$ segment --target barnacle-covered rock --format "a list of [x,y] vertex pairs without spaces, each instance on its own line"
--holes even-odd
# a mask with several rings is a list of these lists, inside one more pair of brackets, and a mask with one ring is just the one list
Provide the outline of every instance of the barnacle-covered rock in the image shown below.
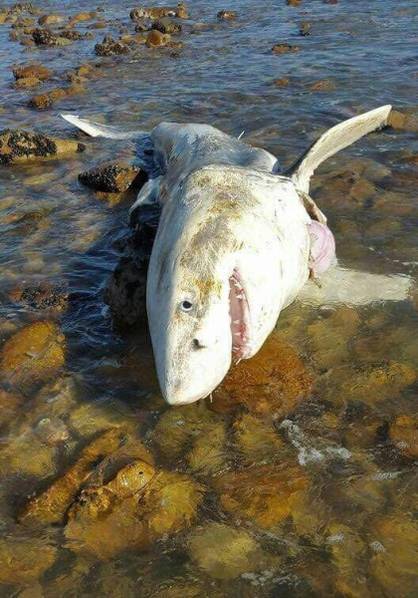
[[132,187],[139,189],[147,180],[147,175],[141,168],[133,165],[117,162],[113,162],[102,164],[85,172],[79,174],[79,179],[81,183],[94,189],[100,191],[115,193],[123,192]]
[[38,160],[62,157],[84,151],[85,146],[77,141],[52,138],[41,134],[28,132],[18,129],[15,130],[7,129],[0,132],[0,164],[7,165],[34,160]]

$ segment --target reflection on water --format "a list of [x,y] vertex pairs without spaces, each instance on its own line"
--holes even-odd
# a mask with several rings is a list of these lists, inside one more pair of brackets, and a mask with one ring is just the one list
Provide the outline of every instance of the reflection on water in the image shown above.
[[[10,596],[383,596],[413,596],[416,579],[416,484],[412,462],[417,456],[417,422],[414,407],[418,362],[416,300],[351,307],[314,307],[295,304],[282,313],[279,327],[256,357],[235,367],[212,398],[195,405],[168,409],[160,399],[149,341],[144,329],[123,333],[112,324],[102,293],[119,257],[120,240],[126,233],[127,210],[133,198],[101,198],[79,185],[76,174],[109,158],[134,159],[134,146],[126,142],[87,140],[87,151],[59,162],[2,168],[0,200],[0,336],[1,346],[0,427],[0,520],[0,594]],[[184,24],[183,47],[153,51],[139,45],[127,56],[98,60],[92,49],[106,32],[133,31],[128,2],[101,2],[102,13],[76,27],[94,37],[62,47],[34,48],[9,41],[10,24],[0,25],[1,127],[22,127],[71,136],[57,111],[70,111],[145,131],[163,119],[208,122],[273,151],[285,165],[291,163],[319,131],[352,114],[389,102],[416,112],[410,102],[416,87],[412,39],[417,9],[409,2],[303,2],[295,9],[283,1],[254,3],[248,0],[207,3],[198,0],[189,6],[192,20]],[[411,133],[387,131],[363,141],[326,163],[314,180],[313,193],[335,232],[338,256],[346,266],[366,271],[415,275],[418,253],[416,230],[416,140]],[[99,76],[89,79],[86,93],[66,97],[44,112],[26,106],[33,90],[12,89],[11,65],[37,59],[54,70],[56,79],[43,85],[43,91],[60,85],[66,72],[88,62],[100,63]],[[73,14],[92,7],[86,2],[39,2],[41,12]],[[300,46],[298,53],[271,55],[271,45],[282,42]],[[215,13],[225,8],[239,11],[237,21],[217,22]],[[312,22],[311,35],[301,38],[298,33],[300,20]],[[331,81],[316,92],[310,88],[323,79]],[[275,79],[289,79],[288,84],[273,85]],[[104,29],[89,27],[102,20]]]

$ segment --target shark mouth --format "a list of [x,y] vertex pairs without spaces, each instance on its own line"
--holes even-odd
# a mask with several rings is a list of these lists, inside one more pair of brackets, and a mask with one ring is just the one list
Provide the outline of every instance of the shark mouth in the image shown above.
[[239,271],[235,268],[229,280],[230,286],[230,295],[229,293],[232,342],[232,352],[233,358],[237,361],[249,357],[251,352],[250,347],[250,311],[245,289],[242,283]]

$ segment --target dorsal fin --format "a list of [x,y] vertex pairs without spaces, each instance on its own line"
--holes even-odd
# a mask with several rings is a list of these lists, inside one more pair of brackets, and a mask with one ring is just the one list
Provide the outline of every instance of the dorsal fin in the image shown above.
[[370,133],[387,125],[389,115],[392,109],[392,105],[385,105],[342,122],[331,128],[320,137],[298,160],[287,172],[286,175],[290,176],[299,190],[308,193],[310,179],[317,167],[324,161],[339,151],[347,147],[362,137]]

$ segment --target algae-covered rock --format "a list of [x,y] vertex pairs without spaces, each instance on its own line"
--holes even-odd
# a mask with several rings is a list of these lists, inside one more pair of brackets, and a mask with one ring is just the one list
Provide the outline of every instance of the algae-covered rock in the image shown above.
[[40,64],[36,63],[30,63],[17,66],[13,70],[13,74],[16,80],[23,79],[36,79],[42,81],[50,79],[53,75],[52,70]]
[[125,429],[136,429],[136,421],[128,407],[123,403],[114,401],[110,402],[86,401],[77,405],[69,412],[68,421],[69,427],[75,432],[81,436],[88,437],[105,430],[112,428],[121,427]]
[[222,580],[234,579],[245,573],[261,570],[272,564],[273,559],[266,556],[254,538],[246,531],[234,528],[223,523],[212,522],[195,530],[190,537],[188,545],[190,556],[203,571],[211,577]]
[[0,132],[0,164],[7,165],[36,160],[40,160],[63,157],[79,152],[83,152],[86,146],[74,140],[67,140],[48,137],[41,134],[28,132],[18,129],[14,130],[6,129]]
[[65,339],[57,325],[49,321],[40,321],[29,325],[20,330],[5,342],[1,354],[0,370],[5,380],[14,386],[23,390],[23,391],[45,382],[57,373],[64,366],[65,356]]
[[79,179],[81,183],[94,189],[100,191],[115,193],[123,192],[132,187],[139,188],[147,181],[147,174],[140,168],[136,166],[118,162],[113,162],[100,165],[88,171],[79,174]]
[[219,473],[225,466],[227,457],[226,442],[226,427],[222,420],[207,426],[197,438],[194,439],[192,447],[185,457],[191,471],[197,474],[207,475]]
[[14,537],[0,539],[0,583],[18,585],[26,585],[31,584],[39,579],[47,569],[53,565],[57,556],[57,549],[45,540],[34,538],[18,538]]
[[38,522],[44,524],[59,523],[63,521],[66,511],[78,493],[82,484],[93,470],[96,464],[106,456],[117,450],[124,441],[125,435],[121,430],[113,429],[102,434],[83,449],[76,462],[65,472],[63,476],[54,481],[47,489],[29,500],[20,514],[19,521],[26,523],[34,523]]
[[129,46],[119,40],[115,40],[110,36],[108,35],[104,37],[102,42],[95,45],[95,53],[99,56],[107,56],[129,54],[130,50]]
[[357,531],[343,524],[333,522],[328,525],[327,530],[326,546],[337,571],[335,586],[342,596],[365,597],[369,596],[366,579],[367,546]]
[[381,587],[385,595],[412,597],[416,592],[417,555],[418,535],[418,523],[406,514],[393,514],[376,520],[371,529],[372,539],[371,545],[375,552],[370,561],[370,573]]
[[236,518],[244,518],[265,529],[271,529],[276,527],[285,519],[292,514],[292,509],[309,486],[309,481],[301,467],[283,462],[280,468],[268,466],[253,467],[242,471],[228,473],[214,480],[213,485],[218,494],[221,507]]
[[7,392],[0,388],[0,426],[7,424],[17,415],[19,408],[22,404],[24,399],[20,395],[12,393]]
[[389,428],[389,436],[394,445],[399,449],[402,454],[414,458],[418,458],[418,416],[399,415]]
[[266,342],[260,351],[252,359],[243,361],[232,367],[220,387],[214,391],[211,409],[221,412],[230,411],[244,405],[252,414],[273,414],[277,417],[284,417],[293,411],[309,394],[312,384],[312,378],[301,359],[292,347],[273,334]]
[[68,299],[68,291],[62,286],[49,284],[46,280],[37,284],[20,286],[13,289],[9,295],[10,299],[15,302],[23,304],[33,309],[41,310],[62,311],[67,307]]
[[349,344],[359,327],[360,323],[360,318],[357,312],[353,309],[346,307],[342,307],[333,311],[325,317],[319,319],[308,325],[307,330],[309,337],[309,347],[311,351],[314,362],[321,368],[329,368],[348,361],[350,357]]
[[29,428],[27,428],[15,434],[10,434],[8,441],[4,443],[0,452],[0,474],[3,478],[13,475],[21,477],[28,476],[41,479],[56,474],[56,459],[57,455],[56,448],[52,445],[48,445]]
[[119,471],[115,478],[105,486],[88,488],[81,495],[79,501],[73,504],[68,513],[68,523],[65,530],[68,546],[75,551],[94,555],[100,559],[106,560],[125,550],[134,549],[138,550],[145,549],[162,536],[175,533],[191,525],[196,516],[197,508],[203,497],[203,487],[192,479],[181,474],[156,470],[150,465],[142,461],[136,461]]
[[248,465],[264,462],[269,463],[278,461],[283,458],[285,450],[285,446],[283,441],[275,429],[271,421],[266,421],[256,416],[244,412],[234,423],[233,427],[236,446]]
[[220,419],[217,415],[208,410],[204,403],[200,402],[189,405],[181,406],[175,409],[169,409],[162,414],[154,429],[152,436],[153,443],[155,444],[163,457],[171,461],[180,457],[184,452],[187,446],[189,445],[202,434],[208,434]]
[[415,382],[417,375],[415,370],[408,364],[391,361],[383,364],[367,366],[358,371],[346,371],[346,379],[342,384],[339,390],[340,396],[346,400],[352,400],[363,401],[371,404],[398,396],[401,391]]

